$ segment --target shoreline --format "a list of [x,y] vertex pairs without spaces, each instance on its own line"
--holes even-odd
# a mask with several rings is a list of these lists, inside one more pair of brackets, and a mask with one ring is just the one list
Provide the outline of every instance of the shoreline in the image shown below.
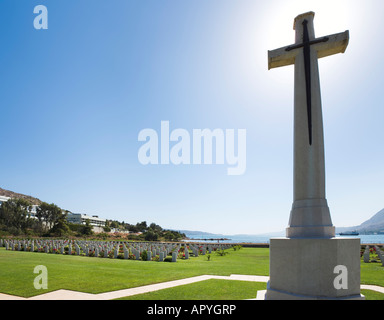
[[[220,244],[225,245],[239,245],[245,248],[269,248],[270,244],[268,243],[241,243],[243,242],[236,243],[220,242]],[[384,246],[384,243],[361,243],[360,245],[362,249],[365,249],[366,246]],[[193,243],[200,244],[211,244],[211,242],[195,242]],[[187,242],[189,241],[185,241],[183,242]]]

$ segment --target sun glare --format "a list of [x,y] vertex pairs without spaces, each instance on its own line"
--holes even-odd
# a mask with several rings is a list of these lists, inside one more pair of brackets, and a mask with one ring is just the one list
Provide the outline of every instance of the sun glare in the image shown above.
[[292,1],[277,1],[274,6],[269,8],[264,17],[262,24],[266,28],[265,33],[268,35],[266,39],[271,48],[277,48],[293,43],[295,34],[293,28],[293,22],[295,17],[300,14],[311,11],[315,12],[314,24],[316,37],[320,37],[324,35],[336,33],[344,31],[352,27],[356,27],[356,24],[360,23],[361,19],[357,19],[357,14],[363,14],[370,5],[362,5],[362,3],[351,0],[341,0],[337,1],[331,0],[316,1],[310,0],[294,0]]

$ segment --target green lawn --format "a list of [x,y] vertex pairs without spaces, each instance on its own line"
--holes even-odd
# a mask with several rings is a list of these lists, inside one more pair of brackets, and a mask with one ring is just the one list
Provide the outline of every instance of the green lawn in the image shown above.
[[[116,300],[237,300],[252,299],[256,298],[257,291],[262,290],[266,290],[266,283],[250,282],[244,281],[222,280],[212,279],[209,280],[182,286],[166,289],[143,294],[126,297],[118,299]],[[361,290],[361,293],[365,296],[366,300],[384,300],[384,294],[369,290]]]
[[[134,287],[206,274],[211,275],[223,275],[227,276],[231,274],[258,275],[265,276],[269,271],[269,249],[259,248],[246,248],[236,251],[229,249],[229,254],[222,256],[212,254],[209,262],[206,256],[193,257],[189,260],[179,260],[175,263],[167,262],[154,262],[86,257],[16,251],[7,251],[2,247],[0,251],[0,292],[25,297],[29,297],[60,289],[64,289],[92,293],[98,293]],[[219,300],[242,299],[255,298],[255,291],[265,289],[265,283],[257,283],[229,280],[208,280],[197,283],[163,290],[135,297],[139,299],[215,299]],[[378,263],[361,263],[361,283],[384,286],[384,268]],[[33,283],[34,279],[37,275],[32,272],[37,265],[45,265],[48,270],[48,290],[35,290]],[[383,295],[378,295],[363,291],[369,299],[384,299]]]
[[384,268],[381,263],[367,263],[361,262],[361,283],[364,284],[376,285],[384,287]]
[[[268,275],[269,267],[269,249],[250,249],[246,248],[236,251],[230,249],[228,254],[222,257],[212,253],[209,262],[206,256],[192,257],[188,260],[179,260],[175,263],[167,262],[155,262],[99,258],[17,251],[8,251],[0,247],[0,292],[19,296],[28,297],[60,289],[65,289],[90,293],[99,293],[185,278],[204,274],[211,275],[226,275],[235,274],[258,275]],[[34,278],[38,275],[33,273],[34,267],[38,265],[45,265],[48,270],[48,289],[36,290],[33,285]]]
[[212,279],[195,283],[152,292],[139,295],[136,295],[123,298],[116,300],[237,300],[252,299],[256,298],[257,291],[262,290],[266,290],[267,285],[266,283],[252,282],[247,281],[225,280]]

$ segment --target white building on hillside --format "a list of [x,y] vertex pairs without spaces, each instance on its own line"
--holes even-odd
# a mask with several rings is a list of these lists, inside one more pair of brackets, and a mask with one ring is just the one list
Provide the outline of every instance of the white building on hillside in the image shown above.
[[71,223],[78,224],[85,224],[88,219],[91,226],[104,227],[106,223],[106,219],[102,219],[95,215],[91,216],[87,215],[88,214],[72,213],[68,213],[67,217],[67,221]]
[[[35,217],[36,212],[38,205],[32,205],[29,212],[33,218],[34,217]],[[0,205],[1,207],[2,203],[7,201],[12,198],[4,196],[3,196],[0,195]]]
[[0,207],[2,203],[7,201],[11,198],[5,196],[1,196],[0,194]]

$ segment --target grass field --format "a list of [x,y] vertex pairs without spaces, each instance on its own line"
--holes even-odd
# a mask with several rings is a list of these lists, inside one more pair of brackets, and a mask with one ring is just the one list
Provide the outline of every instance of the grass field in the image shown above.
[[[254,275],[267,276],[269,271],[269,249],[263,248],[245,248],[235,251],[229,248],[227,256],[219,256],[213,253],[209,262],[206,256],[192,257],[188,260],[179,260],[175,263],[165,262],[154,262],[86,257],[16,251],[8,251],[0,247],[0,292],[25,297],[29,297],[60,289],[65,289],[90,293],[99,293],[141,286],[156,283],[186,278],[199,275],[222,275],[227,276],[233,274]],[[242,299],[254,298],[257,290],[265,290],[265,283],[257,283],[229,280],[212,280],[163,290],[143,295],[130,297],[130,299],[192,299],[196,300],[213,299],[221,300]],[[361,273],[361,283],[384,286],[384,267],[377,263],[362,264]],[[34,279],[37,275],[32,272],[37,265],[43,265],[47,267],[48,273],[48,289],[35,290],[33,283]],[[384,295],[374,294],[371,299],[384,299]],[[368,299],[372,292],[365,293]]]
[[211,279],[209,280],[203,281],[187,285],[170,288],[143,294],[122,298],[116,300],[237,300],[252,299],[256,298],[257,291],[261,290],[265,290],[267,286],[266,283],[244,281],[224,280]]

